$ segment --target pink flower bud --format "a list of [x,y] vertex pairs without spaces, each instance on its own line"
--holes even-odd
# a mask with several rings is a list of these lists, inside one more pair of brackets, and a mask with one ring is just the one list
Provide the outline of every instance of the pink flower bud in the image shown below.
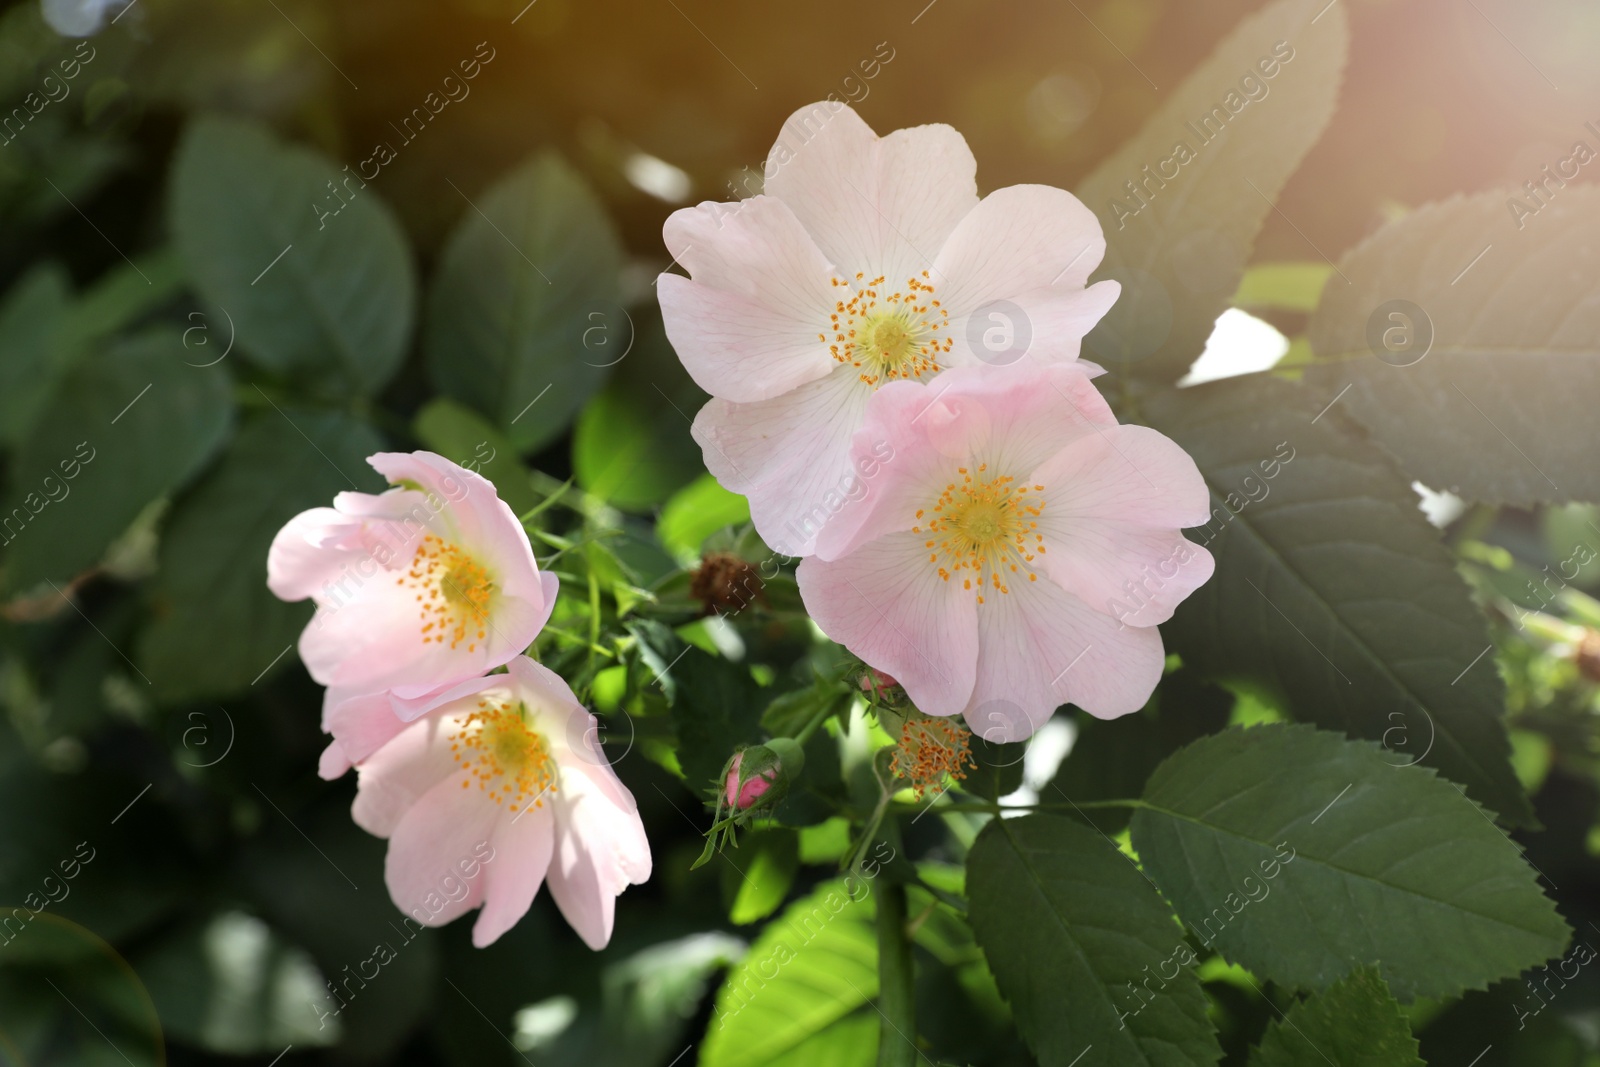
[[860,677],[859,681],[860,689],[864,692],[871,692],[875,689],[884,690],[898,685],[897,679],[887,673],[875,669],[869,668],[867,672]]
[[725,792],[727,803],[738,810],[748,809],[771,788],[778,771],[775,767],[746,781],[741,791],[739,783],[743,752],[735,755],[726,779]]

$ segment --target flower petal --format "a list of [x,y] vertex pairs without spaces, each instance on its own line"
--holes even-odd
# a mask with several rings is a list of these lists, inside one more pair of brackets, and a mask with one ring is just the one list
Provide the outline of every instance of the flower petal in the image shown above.
[[1064,190],[1042,185],[1019,185],[1000,189],[988,195],[961,221],[937,255],[933,277],[939,295],[953,319],[973,312],[986,302],[999,299],[1012,300],[1035,289],[1060,287],[1068,291],[1081,290],[1105,253],[1105,240],[1096,216],[1074,196]]
[[364,761],[405,729],[407,723],[396,715],[387,692],[362,693],[330,687],[324,693],[322,729],[334,737],[319,764],[319,776],[330,780],[343,775],[352,764]]
[[475,947],[484,948],[498,939],[525,915],[543,882],[552,857],[555,838],[554,820],[548,807],[532,807],[498,821],[492,837],[493,859],[484,864],[485,878],[482,909],[473,927],[472,940]]
[[395,905],[423,926],[442,926],[483,902],[488,864],[480,862],[484,851],[494,836],[502,811],[475,790],[461,787],[471,776],[462,770],[435,784],[408,809],[391,834],[385,864],[385,881]]
[[362,828],[378,837],[389,837],[409,809],[438,784],[456,773],[458,765],[450,750],[449,736],[455,727],[441,716],[433,716],[408,725],[396,737],[358,765],[358,793],[352,807],[352,819]]
[[849,460],[850,443],[871,394],[852,367],[840,366],[828,376],[773,399],[749,404],[737,404],[714,398],[699,411],[691,432],[702,448],[705,465],[726,489],[749,496],[753,523],[765,542],[780,553],[797,556],[811,553],[818,530],[842,507],[847,495],[860,490]]
[[979,648],[975,686],[965,714],[970,728],[990,741],[1016,741],[1031,735],[1063,703],[1072,702],[1098,718],[1112,718],[1142,708],[1161,677],[1165,659],[1159,632],[1153,627],[1123,626],[1048,580],[1012,583],[1011,593],[988,597],[978,611]]
[[584,773],[564,773],[553,805],[557,837],[555,851],[547,876],[552,896],[571,926],[591,949],[600,950],[609,942],[613,927],[615,899],[628,885],[645,880],[650,874],[650,858],[641,820],[636,812],[621,809]]
[[956,581],[943,581],[928,557],[921,533],[891,533],[867,543],[834,562],[812,557],[802,560],[797,573],[801,594],[814,620],[830,638],[842,644],[874,668],[894,675],[920,710],[931,715],[952,715],[969,706],[978,648],[975,596]]
[[947,125],[931,125],[898,130],[880,140],[852,109],[835,101],[817,103],[797,110],[786,122],[766,162],[765,193],[785,201],[838,271],[848,277],[863,271],[870,278],[880,274],[896,285],[926,270],[959,222],[976,204],[975,160],[962,135]]

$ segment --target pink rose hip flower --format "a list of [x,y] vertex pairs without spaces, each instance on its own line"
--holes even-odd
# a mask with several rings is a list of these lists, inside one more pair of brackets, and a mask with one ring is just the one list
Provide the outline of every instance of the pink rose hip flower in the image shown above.
[[378,495],[355,492],[338,493],[332,508],[309,509],[289,521],[273,541],[268,558],[268,587],[283,600],[313,599],[318,609],[298,642],[301,657],[314,680],[348,694],[392,690],[398,698],[416,698],[502,665],[529,645],[550,615],[559,586],[554,576],[540,573],[522,526],[488,480],[432,453],[376,453],[367,461],[396,487]]
[[797,579],[808,611],[826,633],[879,670],[891,673],[919,709],[931,715],[963,715],[990,742],[1028,737],[1062,703],[1071,702],[1104,719],[1142,707],[1162,674],[1164,655],[1156,625],[1212,574],[1213,558],[1179,532],[1207,521],[1208,493],[1194,462],[1178,445],[1146,426],[1120,425],[1091,382],[1088,364],[950,370],[928,385],[898,381],[875,393],[853,447],[857,455],[881,439],[893,445],[896,458],[819,536],[816,555],[801,562]]
[[871,395],[890,382],[926,380],[945,368],[1017,361],[1048,363],[1076,360],[1081,339],[1109,309],[1120,291],[1114,280],[1084,287],[1105,252],[1105,240],[1094,214],[1067,191],[1040,185],[1011,186],[977,198],[974,158],[960,134],[946,125],[915,126],[880,138],[846,105],[828,101],[800,109],[787,121],[766,163],[764,193],[735,204],[705,203],[673,213],[664,227],[665,246],[691,277],[664,273],[657,282],[666,331],[686,370],[712,397],[692,427],[709,470],[725,487],[749,497],[753,522],[767,544],[789,556],[812,553],[817,531],[887,458],[881,451],[850,459],[851,442]]
[[[484,676],[409,724],[356,764],[360,783],[351,815],[359,826],[389,841],[384,878],[397,907],[423,925],[442,925],[477,907],[482,909],[473,928],[473,943],[482,948],[499,938],[525,914],[542,883],[548,885],[556,905],[586,944],[597,950],[609,943],[617,895],[651,875],[651,852],[632,794],[619,780],[598,744],[595,721],[559,676],[524,656],[510,660],[509,673]],[[390,706],[376,702],[333,721],[336,744],[398,720]]]

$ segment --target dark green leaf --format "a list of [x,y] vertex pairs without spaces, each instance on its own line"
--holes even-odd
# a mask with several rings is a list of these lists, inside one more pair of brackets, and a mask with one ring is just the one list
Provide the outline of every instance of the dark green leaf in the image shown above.
[[[1097,276],[1119,279],[1123,291],[1116,305],[1085,343],[1101,362],[1132,361],[1140,372],[1168,381],[1176,380],[1200,353],[1218,315],[1229,305],[1262,226],[1273,213],[1272,205],[1331,118],[1348,49],[1348,31],[1344,6],[1277,0],[1248,17],[1168,97],[1135,137],[1099,165],[1078,187],[1078,196],[1098,215],[1108,241],[1108,252]],[[1253,78],[1256,100],[1240,88]],[[1180,164],[1179,144],[1193,157]],[[1211,126],[1195,132],[1207,117]]]
[[[1064,798],[1074,803],[1139,797],[1151,773],[1165,757],[1190,742],[1226,727],[1235,698],[1224,689],[1201,680],[1193,669],[1181,669],[1164,677],[1146,707],[1138,713],[1104,721],[1085,714],[1077,716],[1078,734],[1051,784],[1043,792],[1041,800],[1057,803]],[[1091,823],[1109,834],[1124,829],[1132,812],[1122,808],[1094,809]]]
[[[291,407],[257,414],[225,452],[221,463],[175,508],[161,546],[160,573],[152,597],[154,617],[139,644],[140,662],[163,698],[173,700],[220,697],[246,688],[289,658],[283,654],[312,616],[309,604],[280,602],[265,586],[265,561],[273,537],[285,522],[304,509],[329,506],[335,493],[352,490],[380,492],[384,484],[364,459],[382,448],[382,441],[368,425],[340,413],[308,411]],[[232,635],[225,643],[214,639],[219,632]]]
[[1216,575],[1184,603],[1163,631],[1184,661],[1209,676],[1250,680],[1273,690],[1290,715],[1328,728],[1385,742],[1397,767],[1423,760],[1467,787],[1470,794],[1513,824],[1529,824],[1532,810],[1512,770],[1503,721],[1504,687],[1495,669],[1486,623],[1456,571],[1454,561],[1418,508],[1416,494],[1374,446],[1338,433],[1316,410],[1328,401],[1287,383],[1254,376],[1152,395],[1143,406],[1151,425],[1173,437],[1194,457],[1212,492],[1213,520],[1190,534],[1216,557]]
[[54,262],[37,265],[13,285],[0,305],[0,442],[12,448],[21,443],[64,372],[67,360],[60,344],[71,299],[70,281],[65,270]]
[[380,389],[399,367],[409,342],[416,301],[416,274],[400,226],[375,192],[350,168],[341,171],[329,161],[304,149],[282,144],[263,128],[236,120],[205,117],[191,125],[178,148],[169,202],[174,238],[196,289],[215,307],[207,322],[215,344],[229,321],[237,330],[239,349],[275,373],[306,373],[337,394],[351,389],[370,394]]
[[633,322],[619,304],[620,245],[605,212],[580,175],[555,155],[541,155],[528,161],[486,191],[465,190],[473,198],[443,253],[430,293],[424,342],[433,381],[441,391],[481,411],[506,432],[521,451],[528,452],[557,438],[635,340]]
[[838,1051],[868,1040],[866,1025],[852,1026],[848,1037],[836,1034],[824,1041],[821,1035],[868,1003],[878,992],[875,933],[869,882],[853,876],[820,885],[811,895],[796,902],[762,932],[740,964],[731,970],[717,997],[700,1053],[700,1067],[767,1067],[771,1064],[857,1063],[859,1059],[827,1059]]
[[761,740],[760,713],[768,701],[747,667],[690,647],[672,669],[677,683],[671,711],[679,742],[678,757],[690,787],[699,793],[720,782],[722,768],[738,748]]
[[1162,899],[1129,859],[1095,831],[1071,819],[1036,814],[1018,819],[994,819],[982,831],[967,860],[971,924],[1002,992],[1011,1003],[1017,1026],[1043,1067],[1068,1067],[1092,1047],[1097,1064],[1184,1067],[1215,1063],[1222,1053],[1206,1013],[1207,1000],[1190,966],[1195,959]]
[[1479,806],[1427,767],[1395,767],[1384,748],[1301,725],[1274,725],[1233,730],[1201,740],[1170,757],[1152,777],[1132,824],[1133,842],[1144,864],[1198,940],[1261,976],[1293,989],[1323,990],[1362,965],[1376,964],[1399,998],[1452,996],[1531,967],[1562,952],[1569,930],[1537,885],[1535,872]]
[[1424,1067],[1408,1022],[1382,979],[1374,970],[1361,968],[1322,993],[1292,1007],[1283,1020],[1272,1020],[1258,1048],[1252,1051],[1248,1067],[1322,1067],[1329,1062],[1344,1067]]
[[1343,257],[1340,276],[1331,281],[1309,327],[1316,354],[1338,362],[1316,369],[1312,378],[1332,394],[1348,387],[1337,408],[1367,428],[1375,440],[1395,455],[1408,473],[1434,489],[1450,489],[1466,498],[1525,506],[1545,501],[1600,500],[1600,467],[1586,449],[1572,447],[1571,428],[1590,424],[1600,386],[1600,188],[1575,185],[1519,221],[1509,205],[1537,206],[1528,196],[1486,193],[1425,206],[1384,228]]
[[192,478],[222,443],[231,423],[233,406],[227,374],[222,367],[199,369],[184,366],[179,335],[162,331],[130,340],[75,366],[43,413],[15,463],[13,493],[4,520],[5,539],[11,546],[7,567],[7,585],[17,591],[47,580],[61,584],[96,563],[106,549],[150,503]]

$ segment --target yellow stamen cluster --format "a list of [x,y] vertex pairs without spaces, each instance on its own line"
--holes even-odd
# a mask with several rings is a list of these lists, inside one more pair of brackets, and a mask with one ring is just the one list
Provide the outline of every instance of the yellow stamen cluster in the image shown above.
[[401,585],[409,584],[416,592],[415,599],[419,606],[423,643],[446,643],[453,651],[465,640],[469,652],[476,650],[477,643],[484,640],[496,584],[488,570],[457,545],[428,533],[419,544],[410,567],[395,583]]
[[[859,369],[861,382],[875,387],[891,379],[917,380],[940,371],[939,356],[952,350],[953,338],[937,336],[938,331],[948,328],[948,313],[932,295],[935,287],[927,281],[928,272],[923,270],[921,278],[908,278],[903,288],[890,293],[879,292],[885,281],[884,275],[867,281],[863,272],[857,272],[854,283],[835,278],[831,285],[850,289],[850,298],[837,300],[829,321],[833,339],[828,348],[836,361]],[[828,334],[818,333],[818,340],[828,344]]]
[[980,464],[974,472],[965,467],[957,469],[962,481],[949,483],[931,510],[918,510],[915,517],[923,522],[911,529],[928,537],[924,545],[944,582],[960,576],[965,590],[977,589],[977,603],[984,603],[984,586],[1004,594],[1010,592],[1008,575],[1025,571],[1030,582],[1038,579],[1030,565],[1046,551],[1037,521],[1045,501],[1029,494],[1043,491],[1043,485],[1017,485],[1014,478],[1005,474],[984,479],[988,464]]
[[477,709],[464,718],[450,738],[452,755],[458,765],[470,772],[471,777],[462,781],[462,789],[469,788],[475,779],[479,789],[498,805],[509,805],[509,811],[516,812],[529,806],[542,807],[543,794],[555,792],[557,787],[556,769],[545,737],[529,726],[526,706],[483,698],[478,701]]
[[930,788],[937,789],[942,787],[947,776],[959,780],[966,779],[966,767],[977,768],[970,752],[970,732],[953,719],[927,716],[914,711],[906,721],[890,764],[891,772],[897,777],[909,782],[920,800]]

